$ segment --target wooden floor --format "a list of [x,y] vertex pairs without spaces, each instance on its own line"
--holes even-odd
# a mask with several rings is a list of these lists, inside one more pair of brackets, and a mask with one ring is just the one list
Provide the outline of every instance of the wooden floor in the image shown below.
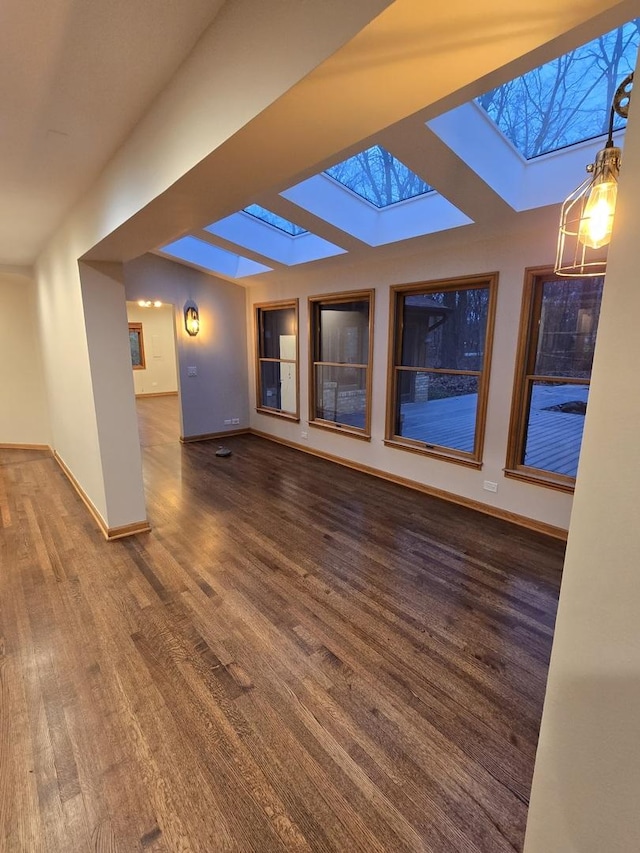
[[249,435],[226,440],[234,456],[216,459],[216,444],[151,443],[143,449],[151,534],[107,544],[53,460],[39,452],[0,451],[0,849],[5,853],[100,851],[204,851],[336,851],[376,853],[521,850],[562,560],[561,544]]

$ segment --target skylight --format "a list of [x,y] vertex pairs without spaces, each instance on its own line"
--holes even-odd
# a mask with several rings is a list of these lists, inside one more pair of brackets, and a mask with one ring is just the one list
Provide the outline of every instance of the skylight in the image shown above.
[[433,190],[428,184],[390,153],[380,146],[376,145],[349,158],[327,169],[324,173],[377,207],[382,208],[423,194]]
[[[634,68],[640,39],[640,18],[608,33],[481,96],[477,100],[514,146],[528,159],[607,133],[611,102],[617,87]],[[615,129],[624,128],[625,120],[616,116]]]
[[272,268],[252,260],[228,251],[192,236],[188,235],[162,247],[159,251],[169,256],[195,265],[208,271],[228,276],[234,278],[239,278],[263,272],[271,271]]
[[308,233],[307,230],[284,218],[264,208],[257,204],[252,204],[244,208],[244,212],[249,214],[268,224],[277,228],[292,236],[296,236]]

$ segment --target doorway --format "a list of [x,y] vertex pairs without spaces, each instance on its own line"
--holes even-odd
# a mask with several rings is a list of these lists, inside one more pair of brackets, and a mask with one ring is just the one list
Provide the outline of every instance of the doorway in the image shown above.
[[135,302],[127,301],[127,315],[140,443],[143,448],[169,442],[178,442],[180,435],[180,408],[178,384],[178,371],[175,332],[174,308],[173,304],[145,301]]

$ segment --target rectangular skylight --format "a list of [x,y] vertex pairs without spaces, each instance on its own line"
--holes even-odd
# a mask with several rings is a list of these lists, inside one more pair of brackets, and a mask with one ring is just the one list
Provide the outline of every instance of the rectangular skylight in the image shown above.
[[228,251],[192,236],[188,235],[162,247],[159,251],[167,255],[190,263],[209,271],[235,278],[239,278],[263,272],[271,272],[272,268],[252,260]]
[[292,236],[296,236],[307,233],[307,230],[276,214],[264,208],[257,204],[252,204],[247,207],[243,211],[259,219],[264,222],[277,228]]
[[324,173],[377,207],[382,208],[423,194],[433,190],[428,184],[390,153],[380,146],[376,145],[349,158],[327,169]]
[[[596,137],[607,132],[611,103],[617,87],[634,68],[640,39],[638,21],[632,21],[479,97],[477,101],[517,149],[528,159]],[[616,115],[615,130],[625,126],[625,120]]]

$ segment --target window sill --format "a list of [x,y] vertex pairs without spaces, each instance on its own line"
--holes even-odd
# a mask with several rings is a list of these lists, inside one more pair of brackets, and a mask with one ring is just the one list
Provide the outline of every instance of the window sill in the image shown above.
[[522,481],[531,484],[545,487],[571,494],[574,492],[575,484],[575,479],[561,476],[555,477],[546,472],[539,471],[538,469],[518,468],[505,468],[504,473],[505,477]]
[[482,461],[473,458],[469,456],[459,455],[454,452],[436,448],[429,447],[416,443],[411,443],[393,438],[395,439],[385,439],[383,443],[387,446],[398,449],[407,451],[453,463],[478,470],[482,469],[483,465]]
[[299,422],[299,415],[275,409],[272,409],[264,407],[256,407],[256,411],[257,413],[292,421],[293,422]]
[[370,441],[371,437],[370,433],[347,426],[328,421],[310,420],[308,426],[329,431],[335,433],[343,434],[355,438],[366,441]]

